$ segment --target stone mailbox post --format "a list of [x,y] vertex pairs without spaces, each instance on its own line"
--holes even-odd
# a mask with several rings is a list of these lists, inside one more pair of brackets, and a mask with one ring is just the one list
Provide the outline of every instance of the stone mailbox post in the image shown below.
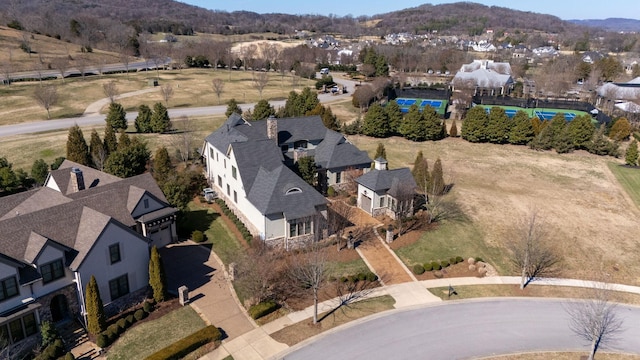
[[390,225],[389,225],[386,232],[386,242],[388,243],[392,243],[393,241],[394,235],[393,231],[393,227]]
[[179,299],[179,303],[183,306],[185,306],[189,301],[189,296],[188,291],[189,293],[188,287],[183,285],[184,286],[182,286],[178,288]]

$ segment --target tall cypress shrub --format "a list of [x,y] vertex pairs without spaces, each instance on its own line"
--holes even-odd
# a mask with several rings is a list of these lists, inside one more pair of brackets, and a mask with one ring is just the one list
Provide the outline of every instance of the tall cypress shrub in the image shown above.
[[166,296],[166,279],[164,269],[161,258],[156,246],[152,246],[151,255],[149,265],[149,283],[153,290],[153,297],[156,302],[161,302],[165,300]]
[[103,303],[101,299],[97,282],[94,276],[92,275],[86,289],[86,295],[87,325],[87,329],[91,334],[96,335],[100,333],[106,329],[106,318],[104,311]]

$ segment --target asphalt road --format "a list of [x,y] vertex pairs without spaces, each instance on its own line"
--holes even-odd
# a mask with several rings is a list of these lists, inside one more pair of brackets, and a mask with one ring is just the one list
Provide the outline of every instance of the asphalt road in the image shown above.
[[[76,124],[80,126],[100,125],[104,124],[105,118],[105,114],[101,115],[93,115],[71,118],[55,119],[0,126],[0,137],[43,132],[68,128]],[[182,116],[186,116],[190,117],[197,116],[218,115],[226,113],[226,105],[217,106],[190,108],[179,108],[169,109],[169,116],[174,120]],[[355,88],[356,82],[344,79],[336,79],[336,81],[347,86],[349,93],[336,95],[330,93],[318,95],[319,101],[323,103],[334,101],[346,97],[350,97]],[[138,112],[127,112],[127,118],[129,126],[133,126],[133,122]],[[270,104],[276,108],[284,106],[285,101],[271,101]],[[240,107],[244,110],[254,107],[256,103],[240,104]]]
[[[531,299],[493,299],[489,300],[452,303],[403,311],[398,311],[346,326],[326,335],[322,335],[302,347],[294,347],[285,354],[280,354],[278,358],[290,360],[299,359],[309,360],[340,359],[423,359],[438,360],[463,359],[529,351],[581,351],[588,352],[589,345],[569,329],[569,318],[565,310],[569,303],[561,300]],[[640,354],[640,308],[620,305],[617,313],[624,319],[623,330],[616,342],[609,350],[636,354]]]

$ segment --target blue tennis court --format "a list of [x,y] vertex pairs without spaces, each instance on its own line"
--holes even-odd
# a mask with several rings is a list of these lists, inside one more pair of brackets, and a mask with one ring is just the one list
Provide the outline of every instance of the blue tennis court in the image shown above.
[[416,100],[414,99],[396,99],[397,104],[401,106],[410,106],[416,103]]
[[[539,111],[535,110],[535,115],[541,120],[547,121],[552,119],[555,115],[559,113],[558,111]],[[563,112],[564,115],[566,120],[569,121],[573,120],[576,116],[576,114],[571,112]]]
[[420,107],[424,107],[428,105],[434,108],[438,108],[442,105],[442,101],[438,100],[423,100],[420,105]]

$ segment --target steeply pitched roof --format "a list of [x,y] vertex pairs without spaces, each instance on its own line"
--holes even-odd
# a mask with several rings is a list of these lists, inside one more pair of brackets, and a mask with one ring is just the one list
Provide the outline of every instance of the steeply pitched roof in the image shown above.
[[375,192],[385,191],[390,195],[396,197],[408,189],[412,191],[416,189],[417,185],[409,169],[407,168],[399,168],[401,169],[385,170],[372,170],[356,179],[356,182]]
[[315,148],[315,163],[322,168],[328,169],[352,166],[366,164],[370,164],[371,160],[365,151],[361,151],[355,146],[347,141],[341,134],[331,130],[327,130],[326,138]]
[[71,168],[79,168],[82,172],[86,189],[92,188],[120,181],[123,180],[118,177],[106,173],[65,159],[57,170],[52,170],[49,176],[54,179],[55,182],[58,186],[62,194],[66,195],[73,192],[72,186],[70,181],[71,173]]
[[[67,263],[72,269],[76,269],[84,259],[108,224],[113,221],[127,228],[135,225],[136,221],[131,214],[144,195],[147,194],[165,205],[165,209],[175,212],[150,174],[144,174],[125,179],[121,179],[65,160],[62,168],[50,175],[59,187],[63,183],[58,180],[67,179],[67,186],[61,188],[62,192],[46,187],[5,197],[0,202],[0,254],[24,265],[20,270],[22,284],[40,278],[31,265],[46,244],[54,244],[64,249]],[[94,184],[74,193],[68,185],[71,167],[78,167],[82,170],[84,178]]]

